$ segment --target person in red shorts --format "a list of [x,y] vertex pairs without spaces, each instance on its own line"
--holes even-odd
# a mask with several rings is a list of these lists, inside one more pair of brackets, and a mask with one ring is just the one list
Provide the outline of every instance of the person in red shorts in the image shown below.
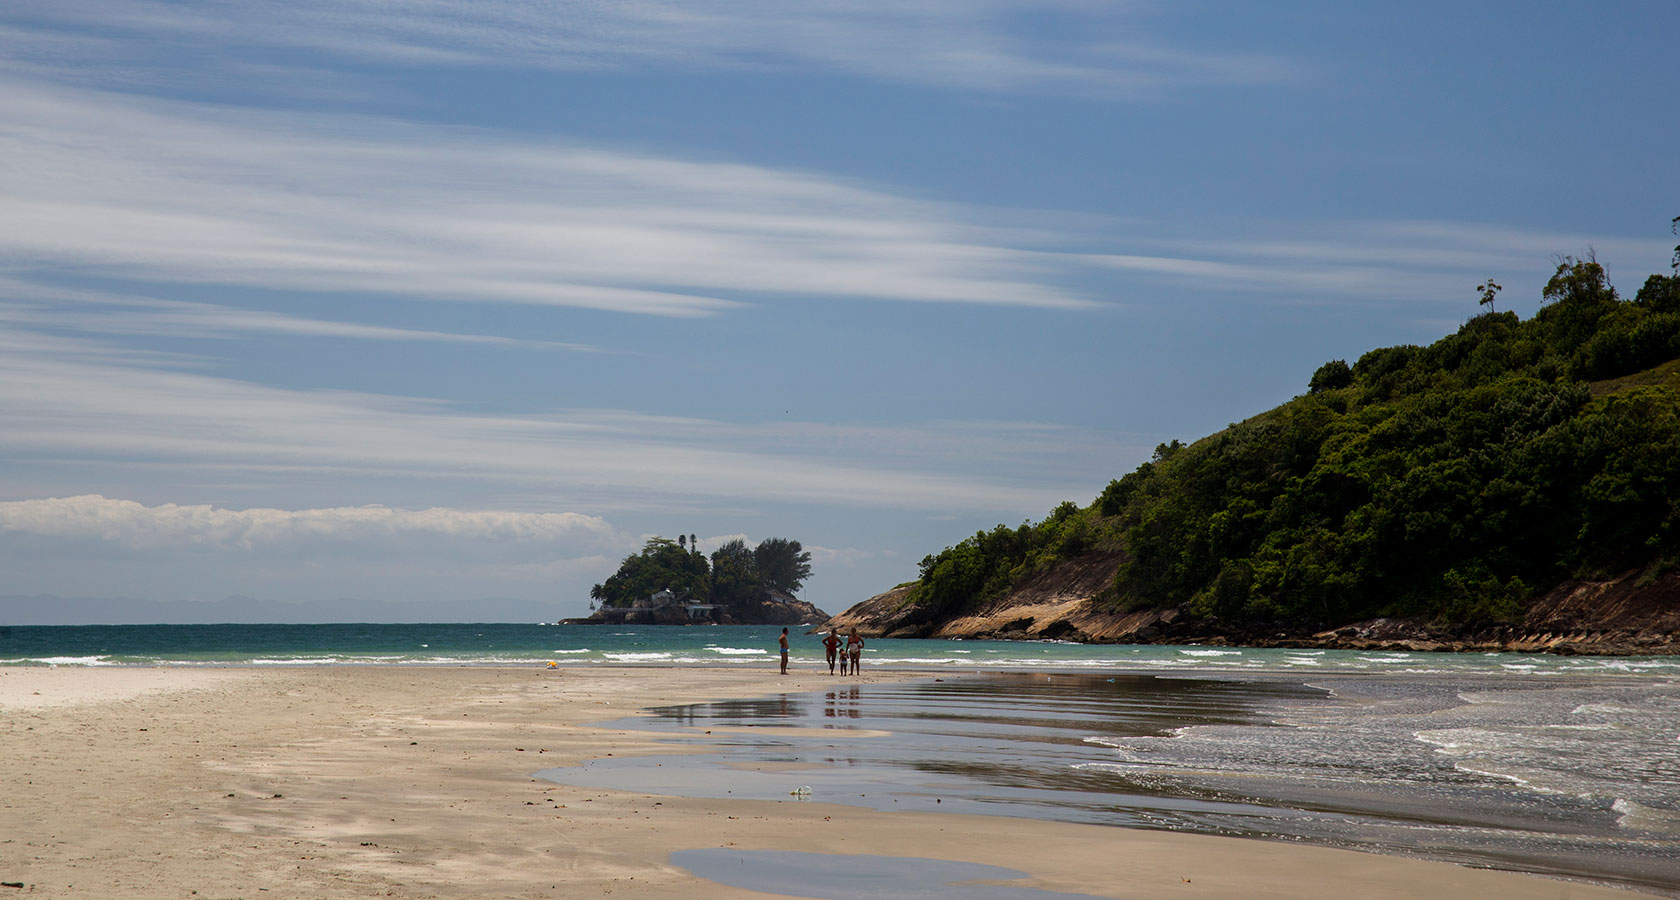
[[825,649],[826,659],[831,675],[835,674],[836,664],[840,639],[835,628],[831,628],[830,632],[824,637],[823,642]]

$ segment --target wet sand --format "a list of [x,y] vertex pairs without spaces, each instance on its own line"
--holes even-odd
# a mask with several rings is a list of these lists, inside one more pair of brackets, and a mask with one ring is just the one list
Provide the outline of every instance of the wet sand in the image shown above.
[[[1325,848],[988,816],[890,812],[797,800],[708,800],[560,785],[533,776],[539,770],[610,756],[671,754],[653,734],[599,724],[651,707],[828,688],[836,682],[825,674],[703,669],[604,669],[335,667],[292,669],[0,669],[0,882],[24,883],[18,896],[225,897],[739,897],[742,889],[699,877],[671,861],[672,852],[715,849],[924,858],[1001,867],[1023,874],[1015,888],[1119,898],[1431,898],[1629,897],[1610,888]],[[871,672],[865,682],[911,676]]]
[[1296,677],[1188,678],[1139,674],[1023,673],[866,685],[839,683],[826,691],[653,709],[655,717],[626,720],[626,726],[669,734],[677,753],[684,742],[722,748],[697,755],[606,758],[538,773],[558,783],[719,799],[784,799],[795,786],[809,786],[809,799],[897,812],[969,813],[1292,842],[1570,878],[1680,896],[1680,822],[1673,807],[1673,685],[1644,678],[1536,679],[1403,674],[1320,675],[1307,685]]

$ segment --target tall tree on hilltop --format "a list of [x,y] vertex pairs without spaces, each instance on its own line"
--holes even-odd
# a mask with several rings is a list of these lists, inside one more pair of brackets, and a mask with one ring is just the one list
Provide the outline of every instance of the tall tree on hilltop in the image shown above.
[[1478,304],[1487,306],[1490,312],[1496,312],[1494,304],[1497,293],[1502,290],[1502,286],[1496,283],[1489,277],[1484,283],[1477,285],[1476,290],[1480,292],[1481,298]]

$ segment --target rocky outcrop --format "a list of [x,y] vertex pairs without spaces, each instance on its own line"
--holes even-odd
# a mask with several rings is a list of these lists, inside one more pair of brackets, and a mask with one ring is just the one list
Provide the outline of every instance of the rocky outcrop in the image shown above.
[[1028,578],[1014,590],[977,611],[944,618],[906,602],[913,583],[901,585],[869,599],[824,622],[817,630],[856,628],[864,636],[919,638],[978,638],[1107,642],[1143,642],[1139,635],[1157,622],[1179,618],[1174,611],[1153,611],[1125,614],[1115,613],[1094,600],[1108,588],[1122,557],[1117,552],[1100,552],[1064,561]]
[[901,610],[914,583],[905,583],[858,603],[839,614],[828,618],[808,633],[823,632],[833,629],[846,633],[854,629],[866,637],[927,637],[906,623],[906,615]]
[[914,583],[897,586],[824,621],[815,631],[857,629],[861,635],[883,637],[1054,640],[1100,643],[1141,643],[1418,651],[1507,651],[1605,655],[1680,655],[1680,571],[1652,577],[1633,571],[1608,580],[1571,580],[1530,601],[1522,622],[1492,626],[1448,628],[1417,619],[1379,618],[1326,629],[1271,623],[1237,625],[1193,617],[1178,609],[1114,612],[1098,599],[1109,588],[1122,554],[1094,553],[1060,563],[1027,579],[1019,587],[976,611],[941,618],[906,602]]

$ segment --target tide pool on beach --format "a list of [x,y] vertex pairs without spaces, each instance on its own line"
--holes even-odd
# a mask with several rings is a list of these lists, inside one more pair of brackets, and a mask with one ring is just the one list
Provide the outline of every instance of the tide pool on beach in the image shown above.
[[704,746],[707,752],[594,760],[584,766],[546,771],[543,776],[564,784],[717,799],[812,800],[894,811],[973,813],[1309,843],[1680,893],[1680,683],[1672,678],[1342,672],[1303,680],[1278,672],[1203,672],[1165,674],[997,673],[883,684],[838,684],[826,691],[656,709],[645,717],[606,724],[663,733],[675,744]]

